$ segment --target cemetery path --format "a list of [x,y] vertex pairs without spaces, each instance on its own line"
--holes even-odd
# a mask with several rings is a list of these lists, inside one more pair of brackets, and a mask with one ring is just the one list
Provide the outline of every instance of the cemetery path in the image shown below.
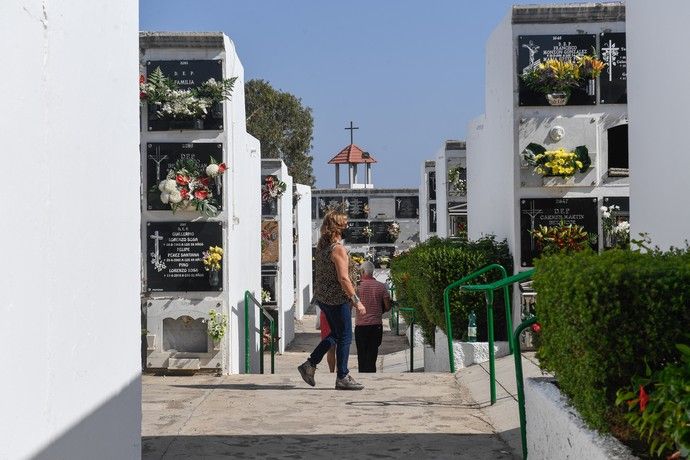
[[[267,459],[336,458],[502,459],[515,458],[479,408],[472,402],[466,390],[457,384],[456,377],[448,373],[406,373],[396,372],[361,374],[356,373],[356,356],[351,358],[353,376],[366,387],[360,392],[335,391],[333,375],[328,373],[326,363],[317,370],[315,389],[305,385],[295,369],[320,338],[313,328],[313,317],[306,317],[298,324],[296,340],[286,353],[276,357],[276,375],[235,375],[218,377],[207,375],[169,377],[143,376],[143,403],[142,454],[144,459],[199,458],[263,458]],[[405,338],[385,334],[383,351],[387,353],[379,363],[385,367],[385,357],[405,353]]]

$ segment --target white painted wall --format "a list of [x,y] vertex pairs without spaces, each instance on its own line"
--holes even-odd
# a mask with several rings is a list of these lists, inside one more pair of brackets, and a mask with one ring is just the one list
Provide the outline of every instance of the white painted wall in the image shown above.
[[294,328],[295,306],[294,275],[293,226],[293,179],[288,173],[286,165],[282,161],[279,177],[287,186],[286,191],[279,201],[280,235],[280,259],[278,276],[280,280],[280,296],[279,301],[280,315],[279,326],[280,330],[279,335],[281,337],[279,350],[281,354],[292,341],[295,335]]
[[[5,63],[15,63],[16,71],[6,72],[0,90],[4,158],[18,168],[15,174],[6,174],[3,180],[6,190],[16,192],[4,208],[0,235],[6,243],[0,273],[1,311],[0,335],[3,346],[5,372],[0,384],[2,402],[0,459],[38,458],[63,459],[90,458],[113,459],[140,458],[140,415],[139,214],[139,177],[137,99],[138,13],[136,1],[49,2],[34,0],[20,0],[0,3],[0,35]],[[107,59],[99,58],[107,50]]]
[[[661,8],[658,3],[639,0],[627,0],[626,5],[627,10],[628,80],[628,94],[631,130],[629,134],[631,182],[631,235],[636,236],[640,232],[648,232],[654,244],[664,248],[671,246],[684,247],[686,239],[690,239],[690,209],[688,197],[690,190],[687,177],[690,166],[690,156],[687,152],[687,110],[690,105],[687,76],[690,72],[690,63],[685,57],[685,45],[690,37],[686,21],[690,13],[690,3],[683,0],[666,0]],[[673,71],[659,71],[668,67],[670,63]]]
[[296,306],[295,317],[300,320],[308,309],[312,294],[312,242],[311,199],[311,186],[300,184],[295,184],[297,194],[301,195],[296,205],[295,223],[297,230],[298,238],[296,255],[297,267],[297,271],[295,275],[297,278]]
[[421,163],[420,176],[419,201],[419,236],[420,242],[423,242],[430,238],[431,235],[429,231],[429,206],[430,202],[429,197],[429,183],[428,176],[429,172],[434,171],[435,167],[427,166],[427,163],[434,163],[429,161],[425,161]]
[[437,220],[437,230],[436,235],[440,238],[448,238],[448,215],[447,211],[448,207],[448,167],[446,157],[445,142],[435,155],[436,171],[436,198]]

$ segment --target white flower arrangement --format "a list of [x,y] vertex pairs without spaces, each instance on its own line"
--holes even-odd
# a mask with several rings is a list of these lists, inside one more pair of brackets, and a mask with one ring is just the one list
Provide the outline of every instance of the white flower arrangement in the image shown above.
[[398,239],[400,232],[400,226],[398,222],[392,222],[388,227],[387,231],[388,231],[389,236],[394,239]]
[[614,247],[625,249],[629,248],[630,242],[630,225],[628,221],[618,219],[616,215],[619,210],[620,212],[620,207],[616,205],[612,205],[610,206],[601,206],[600,210],[602,218],[602,225],[606,236],[611,238]]

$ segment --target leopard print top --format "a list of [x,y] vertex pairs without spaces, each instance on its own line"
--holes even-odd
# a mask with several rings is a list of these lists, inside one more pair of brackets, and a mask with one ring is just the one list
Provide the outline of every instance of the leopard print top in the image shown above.
[[[349,301],[348,297],[342,288],[338,279],[337,271],[335,265],[330,257],[333,249],[338,243],[322,247],[317,246],[315,253],[314,267],[315,269],[314,298],[318,301],[327,305],[340,305]],[[357,273],[354,263],[349,258],[349,275],[351,281],[356,290],[355,282]]]

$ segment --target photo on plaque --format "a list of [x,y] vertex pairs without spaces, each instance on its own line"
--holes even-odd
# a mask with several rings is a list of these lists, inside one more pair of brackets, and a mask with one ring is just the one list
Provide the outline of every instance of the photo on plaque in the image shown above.
[[280,257],[280,243],[279,222],[274,220],[264,220],[261,224],[261,264],[278,264]]
[[[170,204],[162,201],[159,185],[168,175],[179,160],[191,159],[198,162],[201,169],[206,170],[207,166],[213,162],[221,163],[223,158],[223,143],[146,143],[146,172],[147,210],[171,210]],[[209,184],[203,188],[213,201],[218,210],[222,210],[223,184],[223,173],[209,179]]]
[[[222,98],[212,95],[219,86],[223,84],[223,60],[160,60],[158,61],[147,61],[145,87],[155,84],[158,89],[154,92],[166,93],[159,88],[174,88],[185,91],[192,91],[192,95],[178,102],[174,101],[164,104],[152,102],[157,98],[155,94],[148,94],[147,112],[148,126],[148,131],[187,130],[223,130],[223,105]],[[146,88],[143,92],[146,101]]]
[[[568,35],[522,35],[518,37],[517,50],[518,55],[517,62],[517,75],[519,86],[519,106],[545,106],[550,105],[545,94],[531,89],[526,85],[521,76],[531,71],[549,59],[556,59],[571,62],[577,58],[586,55],[591,55],[596,52],[596,35],[588,34],[572,34]],[[573,87],[565,105],[591,105],[597,103],[596,90],[596,79],[582,79],[578,87]]]
[[157,292],[223,291],[223,263],[222,222],[148,222],[146,234],[146,286],[148,291]]
[[532,266],[533,259],[539,256],[542,250],[533,233],[543,226],[548,227],[558,227],[572,224],[582,226],[588,235],[588,241],[591,248],[596,251],[598,247],[598,198],[546,198],[530,199],[522,198],[520,202],[521,267]]

